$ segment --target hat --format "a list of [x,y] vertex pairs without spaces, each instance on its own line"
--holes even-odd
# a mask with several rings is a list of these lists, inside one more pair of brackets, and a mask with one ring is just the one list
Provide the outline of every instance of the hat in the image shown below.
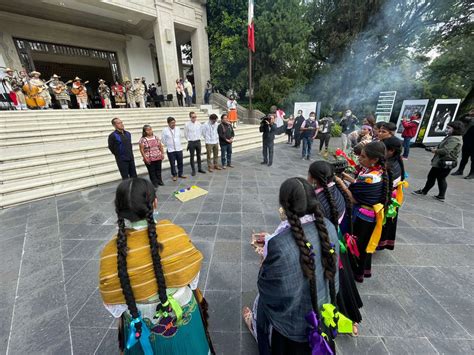
[[4,72],[13,72],[14,70],[8,67],[4,69]]
[[104,82],[106,81],[103,79],[99,79],[99,83]]
[[39,75],[41,75],[41,73],[37,71],[32,71],[30,74],[30,76]]
[[125,77],[123,81],[124,83],[129,82],[130,82],[130,79],[127,77]]
[[77,76],[76,76],[74,80],[75,81],[82,81],[82,79]]
[[56,78],[60,78],[61,77],[56,74],[53,74],[52,77],[53,78],[58,79]]
[[134,80],[141,80],[141,78],[139,77],[135,77]]

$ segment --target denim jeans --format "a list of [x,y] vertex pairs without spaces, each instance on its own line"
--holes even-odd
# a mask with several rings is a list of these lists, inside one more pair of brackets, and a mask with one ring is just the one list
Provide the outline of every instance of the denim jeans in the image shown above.
[[404,137],[403,140],[403,156],[404,158],[408,158],[410,147],[410,145],[412,137]]
[[228,144],[224,145],[221,145],[221,160],[222,166],[230,166],[231,164],[232,146],[232,144]]
[[305,158],[305,156],[308,160],[311,156],[311,152],[313,140],[312,137],[303,137],[302,140],[303,144],[302,153],[302,158]]
[[[176,151],[172,152],[167,152],[168,157],[170,164],[172,176],[174,177],[178,175],[180,178],[183,174],[183,151]],[[178,167],[178,172],[176,172],[176,162]]]

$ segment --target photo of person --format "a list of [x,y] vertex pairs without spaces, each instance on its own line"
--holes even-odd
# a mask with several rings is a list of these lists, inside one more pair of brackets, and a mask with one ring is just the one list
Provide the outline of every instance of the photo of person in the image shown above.
[[455,119],[460,102],[460,99],[439,99],[435,101],[435,102],[428,125],[426,131],[425,135],[423,138],[423,143],[436,143],[440,142],[446,135],[446,129],[448,124]]
[[[402,123],[403,119],[410,120],[418,111],[423,119],[429,100],[427,99],[422,100],[404,100],[397,123],[397,128],[396,135],[399,139],[402,135],[404,128]],[[419,128],[420,128],[421,124],[420,124],[416,133],[415,137],[417,136]]]

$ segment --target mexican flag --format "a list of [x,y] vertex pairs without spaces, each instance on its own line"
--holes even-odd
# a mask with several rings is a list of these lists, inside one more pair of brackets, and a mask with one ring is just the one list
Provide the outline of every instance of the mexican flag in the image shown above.
[[255,38],[254,17],[254,0],[249,0],[248,5],[248,48],[253,52],[255,52]]

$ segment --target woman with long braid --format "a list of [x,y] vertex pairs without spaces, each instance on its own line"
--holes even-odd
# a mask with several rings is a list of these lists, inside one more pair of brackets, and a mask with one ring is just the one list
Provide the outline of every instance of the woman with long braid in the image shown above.
[[[323,215],[320,205],[310,184],[302,178],[289,178],[280,187],[279,201],[286,217],[273,234],[265,237],[264,258],[259,274],[258,283],[259,294],[255,302],[253,313],[248,307],[244,308],[244,317],[251,332],[257,338],[260,355],[290,354],[294,355],[309,354],[319,346],[325,349],[335,345],[331,340],[334,329],[329,328],[327,341],[322,338],[324,322],[321,317],[323,309],[331,308],[329,304],[335,305],[338,288],[338,277],[337,258],[339,247],[335,228]],[[307,340],[311,333],[311,339],[325,340],[317,344]]]
[[123,181],[116,190],[115,207],[118,219],[118,233],[102,250],[100,261],[99,288],[105,307],[114,317],[119,318],[119,349],[126,354],[173,354],[206,355],[213,352],[205,326],[200,306],[206,304],[197,286],[203,256],[194,246],[184,230],[168,220],[156,221],[154,215],[157,204],[155,190],[151,182],[140,177]]
[[375,251],[380,239],[385,216],[391,197],[392,190],[391,188],[392,184],[390,171],[386,167],[385,156],[386,152],[385,145],[381,142],[371,142],[364,147],[359,158],[359,165],[356,170],[356,174],[355,178],[343,172],[344,180],[350,183],[349,189],[342,183],[339,185],[345,189],[354,204],[353,209],[353,218],[354,234],[357,238],[357,246],[359,254],[358,258],[350,258],[355,280],[362,283],[365,277],[371,277],[371,256]]
[[341,249],[339,256],[339,282],[340,286],[337,298],[337,304],[340,312],[347,316],[354,322],[352,332],[354,336],[358,336],[358,324],[363,319],[359,310],[363,305],[362,301],[356,286],[350,263],[348,253],[353,252],[353,248],[346,248],[346,239],[352,237],[352,224],[351,220],[352,210],[352,203],[347,193],[335,181],[335,177],[333,165],[325,161],[321,160],[312,163],[309,168],[308,176],[308,180],[313,186],[316,192],[316,196],[321,204],[324,215],[330,220],[338,231],[340,244],[345,247]]
[[377,250],[382,250],[386,249],[390,250],[394,249],[397,226],[398,218],[398,211],[402,202],[403,188],[408,185],[405,181],[405,174],[404,163],[401,155],[402,151],[402,141],[396,137],[391,137],[382,141],[386,147],[386,160],[393,179],[393,191],[391,197],[392,201],[391,212],[386,215],[386,222],[383,228],[381,238]]

